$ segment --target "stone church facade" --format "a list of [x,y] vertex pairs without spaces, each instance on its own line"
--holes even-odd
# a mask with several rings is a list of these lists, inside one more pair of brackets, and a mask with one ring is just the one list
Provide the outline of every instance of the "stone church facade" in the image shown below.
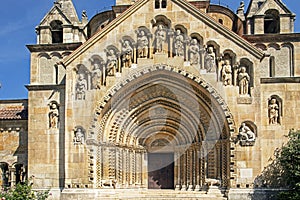
[[236,13],[220,5],[212,5],[209,0],[118,0],[111,10],[97,14],[89,20],[84,10],[80,20],[71,0],[57,0],[36,28],[37,44],[27,46],[31,53],[30,82],[27,86],[29,100],[0,101],[0,128],[3,144],[0,149],[1,155],[2,186],[10,186],[31,177],[35,187],[41,189],[50,188],[57,191],[54,197],[64,199],[75,198],[78,191],[88,191],[92,194],[111,189],[117,191],[159,189],[169,189],[199,195],[204,195],[203,191],[217,190],[229,199],[237,199],[269,186],[263,174],[274,160],[274,152],[283,145],[290,129],[299,129],[300,110],[297,105],[300,95],[300,34],[294,32],[295,15],[279,0],[251,0],[247,9],[241,4]]

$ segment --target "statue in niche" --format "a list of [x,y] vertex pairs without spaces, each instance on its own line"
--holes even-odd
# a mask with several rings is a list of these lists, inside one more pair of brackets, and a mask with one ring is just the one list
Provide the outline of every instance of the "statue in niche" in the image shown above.
[[148,54],[148,49],[149,41],[146,35],[145,36],[145,31],[141,30],[142,31],[138,32],[137,46],[138,46],[138,57],[141,58],[147,58]]
[[79,100],[83,100],[85,99],[85,95],[87,90],[87,81],[85,77],[85,74],[80,73],[79,75],[78,73],[78,78],[76,84],[76,99]]
[[101,64],[104,64],[99,62],[95,63],[94,62],[94,67],[92,71],[91,70],[92,80],[92,88],[95,89],[100,89],[104,82],[103,77],[103,65]]
[[158,29],[156,33],[156,53],[162,53],[163,51],[163,45],[166,40],[166,31],[165,31],[163,26],[161,23],[159,26],[158,24]]
[[56,102],[52,102],[51,104],[50,102],[49,108],[50,106],[49,119],[49,128],[53,129],[57,129],[58,128],[59,116],[59,111],[58,106]]
[[269,114],[269,124],[274,124],[274,125],[278,123],[279,113],[279,105],[277,104],[277,100],[274,98],[273,97],[270,101],[269,108],[268,106]]
[[117,60],[118,60],[115,50],[111,49],[108,51],[107,52],[107,75],[112,76],[114,76],[116,72],[117,68]]
[[241,144],[246,145],[246,144],[250,145],[251,143],[255,142],[256,138],[255,133],[244,123],[242,123],[242,124],[239,131],[239,136],[241,143]]
[[205,68],[207,71],[208,72],[215,72],[216,70],[216,56],[214,50],[215,49],[211,46],[210,45],[207,49],[205,56]]
[[132,59],[133,55],[132,57],[133,50],[131,46],[129,41],[127,40],[123,41],[122,42],[122,67],[130,68],[132,64]]
[[249,89],[250,77],[248,73],[246,71],[246,67],[241,66],[240,71],[238,75],[238,77],[239,91],[240,95],[249,95],[249,91],[248,91]]
[[84,131],[81,127],[80,127],[76,128],[76,129],[74,133],[74,138],[73,140],[74,144],[84,144],[84,140],[85,136]]
[[190,61],[191,65],[199,65],[200,63],[200,49],[199,44],[197,40],[198,39],[192,39],[189,47]]
[[177,29],[174,37],[174,42],[175,56],[184,56],[184,38],[182,34],[180,29]]
[[226,86],[232,85],[232,67],[229,60],[227,60],[229,59],[225,60],[225,63],[222,68],[222,76],[223,84]]

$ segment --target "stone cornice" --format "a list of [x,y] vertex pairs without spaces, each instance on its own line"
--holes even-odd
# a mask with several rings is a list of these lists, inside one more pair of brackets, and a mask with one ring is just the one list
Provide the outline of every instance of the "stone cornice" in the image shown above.
[[28,90],[29,91],[44,90],[56,90],[65,89],[65,85],[27,85],[25,86]]
[[300,77],[279,77],[277,78],[261,78],[261,84],[276,84],[283,83],[281,84],[290,83],[300,83]]
[[51,51],[67,51],[65,50],[73,51],[83,44],[80,42],[78,43],[66,43],[48,44],[42,44],[30,45],[26,45],[29,50],[32,54],[34,52]]
[[244,38],[248,41],[252,43],[270,42],[274,42],[275,41],[274,38],[276,38],[276,42],[300,42],[300,33],[291,33],[287,34],[268,34],[250,35],[244,35],[243,38]]

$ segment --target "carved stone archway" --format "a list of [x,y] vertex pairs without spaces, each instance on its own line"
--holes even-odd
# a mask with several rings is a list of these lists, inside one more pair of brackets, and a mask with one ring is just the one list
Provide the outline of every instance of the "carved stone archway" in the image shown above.
[[113,186],[118,188],[147,187],[148,181],[147,152],[174,153],[174,188],[179,189],[197,190],[204,186],[206,178],[220,179],[223,187],[230,187],[230,171],[232,162],[230,137],[234,134],[235,130],[234,120],[226,104],[216,90],[203,79],[176,68],[165,65],[154,65],[133,72],[118,83],[110,90],[98,107],[88,135],[87,142],[89,149],[96,155],[91,157],[90,163],[95,163],[94,169],[90,175],[94,181],[94,187],[100,187]]

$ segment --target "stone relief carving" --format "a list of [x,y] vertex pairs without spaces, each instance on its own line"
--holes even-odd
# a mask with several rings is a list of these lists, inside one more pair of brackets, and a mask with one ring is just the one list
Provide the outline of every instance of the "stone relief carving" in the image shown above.
[[76,127],[74,131],[74,135],[73,142],[75,144],[84,144],[85,140],[85,130],[81,127]]
[[138,36],[137,40],[138,54],[138,58],[147,58],[148,56],[149,41],[144,30],[141,30],[137,32]]
[[166,31],[164,30],[164,26],[161,24],[159,24],[155,35],[156,42],[155,43],[156,53],[162,53],[163,51],[163,46],[166,41],[167,37],[166,36]]
[[113,49],[108,49],[110,50],[106,50],[107,58],[107,62],[106,67],[107,75],[110,76],[114,76],[117,70],[117,66],[118,58],[115,50]]
[[48,116],[49,114],[49,128],[53,129],[57,129],[58,128],[59,118],[59,111],[57,102],[51,102],[49,105],[50,110]]
[[189,49],[190,59],[190,64],[194,66],[199,66],[200,64],[200,46],[197,40],[198,39],[192,39],[190,43]]
[[255,133],[251,130],[249,126],[246,125],[246,123],[242,123],[242,124],[239,130],[239,136],[240,144],[243,146],[249,146],[253,145],[256,139]]
[[125,68],[130,68],[132,64],[133,54],[133,50],[132,45],[129,40],[125,40],[123,41],[122,39],[121,43],[122,41],[122,67]]
[[250,77],[248,73],[247,72],[246,67],[242,66],[241,66],[239,71],[240,71],[238,75],[239,94],[244,96],[248,96],[249,95],[249,91]]
[[232,67],[229,60],[227,58],[224,62],[224,66],[223,64],[221,72],[223,84],[226,86],[232,85]]
[[269,113],[269,124],[271,124],[275,125],[279,123],[279,105],[276,99],[274,98],[272,98],[269,103],[268,109]]
[[216,56],[214,50],[215,49],[211,46],[210,45],[207,49],[206,53],[205,54],[205,68],[207,71],[208,72],[215,72],[216,70]]
[[88,88],[87,87],[87,81],[85,77],[85,74],[81,73],[79,74],[78,75],[78,76],[75,88],[76,88],[76,100],[84,100],[85,98],[86,92]]
[[174,40],[174,44],[175,56],[184,56],[184,39],[183,34],[182,34],[180,29],[177,29],[175,33]]

